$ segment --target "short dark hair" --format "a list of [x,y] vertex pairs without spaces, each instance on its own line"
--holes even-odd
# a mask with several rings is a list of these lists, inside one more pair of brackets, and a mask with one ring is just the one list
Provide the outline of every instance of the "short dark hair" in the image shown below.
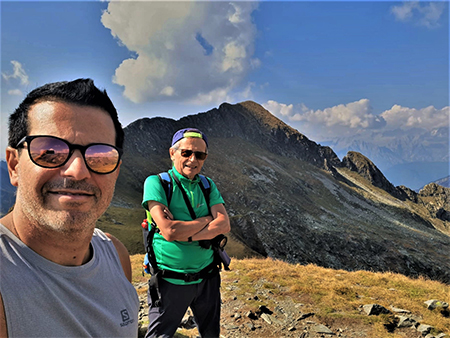
[[50,101],[63,102],[86,106],[96,107],[104,110],[109,114],[113,121],[116,133],[116,146],[123,149],[124,133],[121,123],[118,119],[117,111],[105,90],[101,91],[94,84],[93,79],[77,79],[72,81],[49,83],[35,89],[28,94],[15,111],[9,116],[9,131],[8,146],[15,148],[20,140],[24,137],[28,135],[29,130],[28,113],[30,109],[33,105],[41,102]]

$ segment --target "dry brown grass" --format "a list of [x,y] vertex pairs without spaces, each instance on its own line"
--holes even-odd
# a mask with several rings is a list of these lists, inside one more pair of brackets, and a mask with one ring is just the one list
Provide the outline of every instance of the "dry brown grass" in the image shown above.
[[[423,278],[412,279],[400,274],[390,273],[376,273],[365,271],[359,271],[351,272],[343,270],[334,270],[311,265],[289,264],[280,260],[251,258],[239,260],[233,259],[230,271],[222,273],[222,291],[223,297],[229,297],[233,295],[243,298],[249,294],[256,294],[258,288],[264,288],[271,291],[274,301],[279,299],[290,298],[295,302],[305,304],[301,311],[312,311],[321,322],[326,324],[365,326],[368,330],[368,337],[387,338],[400,337],[399,335],[388,333],[384,325],[392,320],[392,316],[367,316],[359,310],[362,305],[376,303],[388,308],[392,306],[408,310],[424,319],[420,322],[433,326],[438,332],[450,333],[450,318],[443,315],[437,310],[433,311],[427,310],[424,302],[430,299],[437,299],[450,302],[450,289],[449,285]],[[143,277],[141,271],[143,255],[133,255],[132,259],[133,271],[133,282],[145,282],[148,277]],[[239,288],[229,291],[226,287],[239,280]],[[252,309],[254,305],[250,299],[245,307]]]

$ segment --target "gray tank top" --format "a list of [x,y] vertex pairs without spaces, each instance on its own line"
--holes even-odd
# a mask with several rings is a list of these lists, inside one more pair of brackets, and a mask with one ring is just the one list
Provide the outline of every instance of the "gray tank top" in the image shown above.
[[26,246],[4,226],[0,223],[0,290],[3,300],[9,337],[137,337],[139,302],[136,291],[125,277],[118,254],[111,240],[99,229],[95,229],[91,244],[93,248],[93,258],[82,266],[71,267],[58,265],[42,257]]

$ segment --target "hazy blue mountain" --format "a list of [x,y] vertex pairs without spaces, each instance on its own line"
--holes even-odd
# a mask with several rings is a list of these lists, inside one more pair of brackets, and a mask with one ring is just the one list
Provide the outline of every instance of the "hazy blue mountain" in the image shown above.
[[450,188],[450,176],[446,176],[448,177],[445,177],[435,181],[434,183],[435,183],[444,187]]
[[362,135],[339,138],[320,143],[330,146],[340,158],[344,158],[348,151],[354,151],[359,152],[370,158],[392,183],[397,186],[402,185],[409,187],[416,190],[429,183],[449,175],[449,130],[446,128],[438,128],[430,132],[426,130],[417,128],[407,133],[399,129],[385,132],[371,131]]
[[[450,264],[448,257],[450,246],[450,189],[429,183],[419,194],[406,187],[395,188],[373,162],[361,153],[351,152],[341,161],[332,149],[316,143],[283,122],[255,102],[248,101],[233,105],[225,103],[207,112],[184,117],[179,120],[157,117],[136,120],[125,128],[124,156],[112,204],[98,222],[98,227],[113,234],[123,242],[131,253],[142,253],[144,249],[140,224],[145,213],[141,205],[143,183],[148,176],[168,169],[171,165],[168,150],[173,132],[184,127],[197,127],[206,132],[209,140],[209,156],[202,173],[214,179],[225,201],[231,225],[229,252],[233,256],[238,249],[244,252],[240,257],[247,257],[248,252],[289,262],[303,264],[314,264],[334,269],[382,271],[389,271],[412,276],[422,276],[450,283]],[[12,196],[6,170],[2,170],[2,204]],[[395,150],[386,146],[386,154]]]
[[[231,226],[229,253],[243,258],[250,252],[294,263],[306,264],[310,263],[337,269],[383,271],[390,271],[412,276],[422,275],[450,283],[450,264],[447,253],[450,247],[450,190],[431,183],[419,194],[406,187],[395,188],[370,159],[360,153],[349,152],[341,162],[331,148],[320,145],[281,121],[255,102],[250,101],[232,105],[225,103],[207,112],[184,117],[179,120],[164,118],[145,118],[134,121],[125,128],[124,157],[112,205],[101,219],[99,225],[120,239],[132,253],[143,253],[141,222],[145,212],[141,205],[143,183],[148,176],[171,168],[168,150],[172,134],[178,129],[190,126],[199,128],[207,133],[209,142],[209,155],[202,172],[213,179],[225,200]],[[246,251],[238,256],[236,247]]]
[[418,190],[427,184],[434,182],[441,185],[438,181],[444,177],[449,175],[449,162],[412,162],[410,163],[398,164],[385,170],[384,173],[394,185],[404,185],[409,187],[414,190]]
[[14,203],[15,199],[15,194],[16,188],[10,184],[9,176],[6,163],[5,161],[1,160],[0,163],[0,195],[1,199],[0,210],[0,215],[4,215]]

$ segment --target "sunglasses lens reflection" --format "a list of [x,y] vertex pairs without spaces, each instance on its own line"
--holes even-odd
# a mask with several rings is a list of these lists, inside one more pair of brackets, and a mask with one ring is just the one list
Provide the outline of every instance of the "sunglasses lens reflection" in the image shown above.
[[[69,144],[60,139],[51,137],[42,136],[33,138],[28,146],[31,159],[37,165],[46,168],[56,168],[63,165],[68,159],[71,153]],[[105,174],[114,171],[118,165],[120,158],[119,152],[115,147],[104,144],[95,144],[86,148],[84,155],[85,162],[89,169],[96,173]]]
[[181,155],[184,157],[188,158],[192,156],[193,153],[198,160],[202,160],[206,159],[207,153],[194,151],[190,150],[181,150]]
[[106,173],[114,171],[119,161],[119,155],[118,151],[114,148],[110,146],[106,145],[94,145],[87,148],[85,154],[85,159],[87,164],[92,171],[100,173]]
[[66,143],[61,140],[53,138],[47,137],[37,137],[32,140],[29,145],[29,149],[30,155],[33,161],[38,165],[48,168],[52,168],[57,167],[63,164],[66,160],[68,156],[70,151],[69,147]]

